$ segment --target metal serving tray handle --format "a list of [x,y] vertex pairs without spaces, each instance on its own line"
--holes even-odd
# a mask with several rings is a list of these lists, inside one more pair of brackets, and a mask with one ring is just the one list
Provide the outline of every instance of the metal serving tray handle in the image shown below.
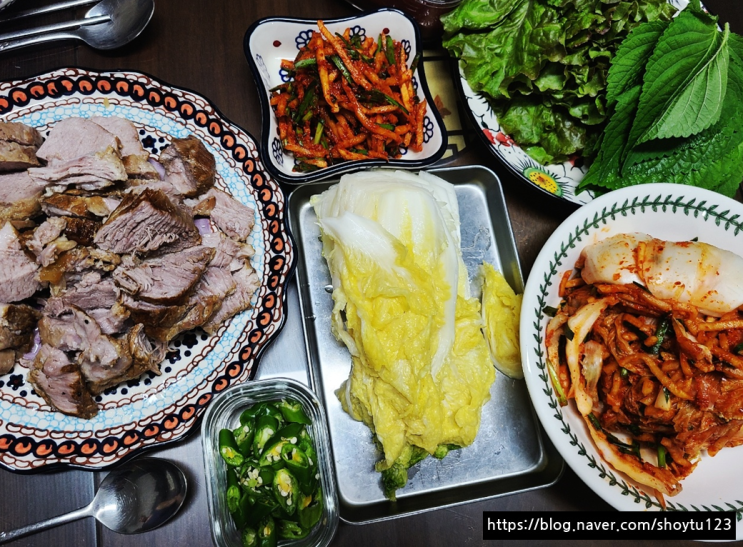
[[[472,446],[451,453],[441,461],[429,457],[410,471],[410,479],[405,488],[397,492],[397,501],[394,505],[384,498],[379,475],[373,468],[380,456],[365,425],[350,418],[342,409],[334,392],[349,375],[351,362],[347,349],[334,338],[330,329],[330,317],[333,304],[329,288],[331,280],[322,252],[319,228],[309,199],[338,181],[334,180],[325,183],[305,185],[293,191],[288,200],[290,229],[294,236],[298,250],[297,278],[302,319],[308,358],[310,384],[326,406],[339,496],[341,520],[356,524],[369,523],[548,486],[556,482],[562,474],[564,462],[539,426],[523,380],[512,380],[499,372],[491,390],[491,399],[483,408],[480,431]],[[460,210],[462,250],[474,295],[480,294],[475,278],[482,262],[487,261],[499,269],[516,292],[523,292],[524,285],[512,230],[500,182],[494,172],[481,165],[427,170],[454,184]]]

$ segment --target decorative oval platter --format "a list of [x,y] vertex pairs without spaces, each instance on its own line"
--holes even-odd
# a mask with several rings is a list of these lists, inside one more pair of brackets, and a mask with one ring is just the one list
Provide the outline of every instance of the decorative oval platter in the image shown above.
[[255,226],[248,241],[256,251],[251,261],[262,283],[252,298],[251,308],[227,321],[213,337],[199,330],[186,332],[171,342],[159,376],[149,373],[110,389],[95,398],[100,410],[93,419],[85,420],[53,411],[26,381],[27,370],[17,364],[10,373],[0,377],[0,465],[15,471],[29,471],[61,465],[86,468],[103,468],[147,447],[178,440],[190,431],[214,396],[229,386],[249,380],[255,373],[257,358],[285,324],[285,285],[295,263],[295,248],[285,226],[285,200],[281,188],[264,170],[256,142],[248,133],[225,119],[210,101],[194,93],[168,85],[140,72],[97,72],[68,67],[25,80],[0,83],[0,119],[35,126],[44,136],[56,122],[66,117],[119,116],[131,120],[138,130],[144,147],[156,159],[171,137],[183,138],[194,133],[216,158],[218,186],[255,211]]

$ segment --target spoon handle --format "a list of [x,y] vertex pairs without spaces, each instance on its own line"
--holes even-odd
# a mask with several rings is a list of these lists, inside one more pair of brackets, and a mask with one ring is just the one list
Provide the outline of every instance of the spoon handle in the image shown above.
[[5,23],[32,16],[64,10],[91,4],[96,2],[99,0],[68,0],[59,3],[18,12],[9,17],[0,19],[0,23]]
[[51,518],[47,520],[6,532],[0,532],[0,545],[27,535],[79,519],[91,515],[91,506],[87,506],[66,514]]
[[77,29],[81,27],[107,22],[111,19],[110,15],[101,15],[98,16],[82,18],[49,25],[6,33],[0,36],[0,44],[6,41],[58,32]]

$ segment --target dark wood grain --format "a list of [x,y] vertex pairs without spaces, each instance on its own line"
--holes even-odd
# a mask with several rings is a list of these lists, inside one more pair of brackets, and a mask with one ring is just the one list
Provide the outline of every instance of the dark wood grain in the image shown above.
[[[156,12],[150,25],[135,42],[117,52],[99,53],[85,46],[68,43],[21,51],[0,56],[0,80],[17,79],[65,66],[79,66],[98,70],[129,69],[146,72],[172,85],[193,90],[211,99],[225,116],[258,137],[260,132],[260,115],[257,92],[243,53],[243,35],[250,24],[260,18],[272,15],[331,18],[356,13],[350,5],[340,0],[156,0]],[[477,545],[482,543],[482,511],[578,511],[613,510],[568,469],[560,481],[553,487],[377,524],[359,526],[341,525],[332,544],[340,546],[441,545]],[[173,522],[144,536],[123,536],[114,534],[90,520],[67,525],[12,544],[17,546],[80,545],[111,547],[138,546],[142,544],[204,546],[211,544],[200,437],[197,432],[184,442],[149,453],[178,462],[187,473],[191,488],[185,507]],[[87,505],[102,474],[75,470],[29,476],[0,470],[0,529],[8,529]],[[574,208],[549,199],[518,181],[479,144],[474,144],[458,163],[485,164],[501,176],[525,278],[543,243]],[[704,4],[737,32],[743,33],[743,10],[732,0],[709,0]],[[18,0],[9,12],[51,2],[35,0]],[[582,542],[586,545],[608,546],[620,543],[615,541]],[[573,542],[559,541],[528,544],[572,546]],[[635,541],[633,547],[646,547],[659,542]],[[695,545],[691,542],[673,542],[673,545]]]

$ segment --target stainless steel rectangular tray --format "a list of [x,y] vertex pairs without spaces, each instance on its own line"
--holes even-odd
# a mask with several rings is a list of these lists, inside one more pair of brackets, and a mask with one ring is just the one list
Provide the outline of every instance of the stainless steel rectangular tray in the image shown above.
[[[319,229],[310,198],[326,189],[337,180],[326,183],[306,185],[293,191],[288,200],[290,228],[295,238],[298,250],[297,276],[302,317],[308,355],[310,384],[326,406],[339,496],[341,520],[351,523],[367,523],[543,487],[554,483],[562,473],[564,462],[546,437],[542,435],[523,380],[512,380],[499,373],[491,390],[491,400],[483,407],[481,427],[475,442],[467,448],[453,452],[441,461],[429,457],[409,472],[410,480],[404,489],[398,491],[396,504],[389,502],[383,495],[379,473],[374,470],[374,464],[380,457],[367,426],[349,417],[343,410],[334,392],[349,375],[351,360],[347,349],[332,336],[330,324],[333,303],[329,288],[331,278],[322,254]],[[454,185],[460,210],[462,249],[474,295],[480,292],[473,281],[482,262],[487,261],[499,269],[517,292],[523,292],[523,284],[517,252],[500,182],[492,171],[481,165],[428,170]]]

